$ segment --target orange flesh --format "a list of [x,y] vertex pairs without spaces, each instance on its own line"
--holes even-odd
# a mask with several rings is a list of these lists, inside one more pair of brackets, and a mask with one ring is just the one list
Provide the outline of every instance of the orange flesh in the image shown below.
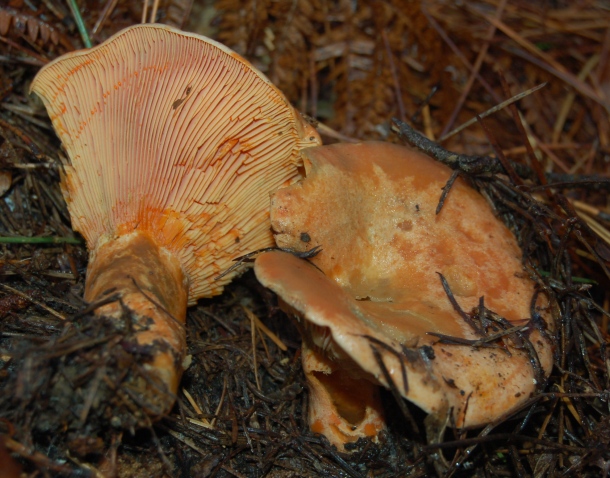
[[339,450],[344,450],[345,443],[354,442],[360,438],[371,437],[375,439],[381,430],[385,428],[384,416],[377,386],[367,379],[357,367],[353,367],[355,374],[345,371],[345,363],[338,363],[331,360],[324,354],[320,352],[305,338],[303,342],[302,361],[310,393],[309,398],[308,418],[312,432],[324,434]]
[[332,398],[333,405],[341,417],[351,425],[356,425],[362,422],[365,416],[365,402],[359,393],[363,385],[363,380],[353,379],[346,377],[342,371],[339,370],[329,374],[318,372],[314,372],[315,378],[325,387]]

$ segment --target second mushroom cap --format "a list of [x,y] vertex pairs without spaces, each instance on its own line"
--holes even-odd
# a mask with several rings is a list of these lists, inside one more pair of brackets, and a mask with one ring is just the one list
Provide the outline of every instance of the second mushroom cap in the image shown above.
[[[402,395],[432,414],[451,413],[455,426],[468,427],[487,423],[519,405],[532,394],[552,365],[551,345],[545,336],[546,299],[535,292],[535,285],[521,265],[521,252],[513,235],[494,214],[482,196],[460,180],[454,184],[440,213],[436,214],[439,197],[452,172],[448,168],[423,155],[406,148],[385,143],[365,143],[353,145],[338,144],[304,150],[306,179],[273,195],[271,217],[278,247],[304,252],[320,246],[321,252],[310,260],[316,267],[285,253],[267,253],[256,259],[256,276],[302,316],[310,331],[311,341],[337,364],[347,358],[356,363],[371,379],[390,387],[390,379]],[[502,338],[468,345],[517,325]]]

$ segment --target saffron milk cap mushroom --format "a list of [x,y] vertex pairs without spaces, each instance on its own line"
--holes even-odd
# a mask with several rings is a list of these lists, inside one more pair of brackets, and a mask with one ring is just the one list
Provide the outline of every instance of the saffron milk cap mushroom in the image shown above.
[[[215,281],[214,277],[230,266],[233,257],[274,243],[268,224],[268,204],[270,192],[299,180],[300,148],[320,144],[318,135],[289,104],[282,93],[244,59],[216,41],[161,25],[151,24],[128,27],[94,48],[64,55],[41,69],[30,88],[41,97],[70,160],[65,163],[61,185],[75,229],[85,237],[90,252],[85,297],[90,303],[101,299],[114,289],[142,329],[137,336],[139,345],[150,347],[152,358],[145,366],[159,387],[170,393],[148,393],[149,414],[156,417],[170,410],[181,374],[185,350],[184,326],[187,304],[192,304],[199,298],[217,295],[235,275],[235,271]],[[118,317],[123,310],[117,301],[100,307],[95,313]]]
[[[547,336],[548,303],[523,268],[521,250],[509,229],[497,218],[484,198],[460,179],[454,183],[439,214],[435,213],[440,195],[451,174],[449,168],[407,148],[387,143],[372,142],[314,147],[303,151],[306,179],[276,192],[272,198],[271,221],[278,247],[303,253],[319,246],[321,251],[307,262],[285,252],[268,252],[257,257],[254,270],[260,282],[277,293],[301,318],[308,335],[308,347],[332,365],[319,368],[308,381],[316,396],[327,394],[326,403],[333,403],[332,374],[347,363],[344,374],[395,388],[401,395],[439,419],[447,415],[456,427],[473,427],[492,422],[529,399],[552,367],[552,348]],[[341,420],[341,405],[332,410],[310,412],[310,425],[340,447],[362,435],[350,438],[315,417],[331,414]],[[365,407],[377,408],[374,399],[353,416],[366,417]],[[343,419],[345,427],[358,427],[349,417]]]

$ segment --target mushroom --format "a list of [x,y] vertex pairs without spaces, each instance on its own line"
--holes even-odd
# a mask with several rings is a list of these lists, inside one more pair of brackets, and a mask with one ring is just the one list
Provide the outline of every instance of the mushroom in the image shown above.
[[319,144],[319,137],[263,74],[234,52],[212,40],[165,26],[148,24],[129,27],[94,48],[68,54],[41,68],[30,89],[41,97],[70,160],[64,163],[61,185],[74,228],[85,237],[90,254],[84,299],[96,303],[115,290],[121,298],[98,308],[95,313],[116,318],[129,308],[137,326],[137,342],[152,358],[144,365],[150,376],[147,384],[140,384],[150,416],[160,417],[171,409],[182,371],[185,354],[185,308],[200,298],[219,294],[236,273],[232,272],[215,281],[219,272],[227,269],[235,255],[274,244],[268,224],[269,192],[299,180],[300,148]]
[[[548,301],[537,289],[522,266],[522,255],[514,236],[496,216],[482,196],[460,179],[454,183],[439,214],[435,213],[440,194],[451,175],[449,168],[407,148],[386,143],[373,142],[315,147],[303,151],[306,179],[276,192],[272,198],[271,221],[278,247],[301,253],[317,248],[322,250],[308,262],[285,252],[268,252],[257,257],[254,270],[259,281],[275,292],[299,317],[306,332],[304,366],[315,406],[325,409],[309,411],[311,429],[325,434],[338,448],[367,434],[361,432],[359,419],[370,416],[369,410],[379,410],[376,398],[364,387],[346,385],[350,378],[357,382],[365,379],[393,390],[441,421],[446,417],[458,428],[474,427],[489,423],[522,405],[543,382],[552,365],[552,349],[548,334]],[[353,390],[349,416],[342,411],[348,408],[334,399],[338,382]],[[311,353],[325,356],[324,360],[311,360]],[[342,431],[350,428],[356,431],[352,437]],[[333,416],[320,423],[315,417]],[[333,378],[341,370],[340,381]],[[360,402],[360,412],[352,410]]]

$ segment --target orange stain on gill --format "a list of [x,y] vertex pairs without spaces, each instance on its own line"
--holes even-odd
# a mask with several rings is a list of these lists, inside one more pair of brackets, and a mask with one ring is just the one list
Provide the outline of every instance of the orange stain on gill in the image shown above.
[[186,220],[181,212],[167,208],[160,213],[156,214],[153,220],[152,225],[153,235],[159,244],[171,251],[177,252],[188,247],[190,240],[188,235],[191,225],[190,221]]
[[[116,235],[119,236],[131,233],[137,230],[149,233],[150,235],[159,246],[176,253],[187,247],[190,242],[188,235],[191,223],[185,219],[183,214],[178,211],[167,208],[163,210],[154,207],[140,206],[139,211],[132,219],[122,222],[115,227]],[[118,207],[113,208],[115,211],[124,209],[120,202]]]
[[77,65],[68,71],[66,75],[68,77],[73,75],[79,71],[81,69],[90,64],[94,63],[94,59],[89,58]]

